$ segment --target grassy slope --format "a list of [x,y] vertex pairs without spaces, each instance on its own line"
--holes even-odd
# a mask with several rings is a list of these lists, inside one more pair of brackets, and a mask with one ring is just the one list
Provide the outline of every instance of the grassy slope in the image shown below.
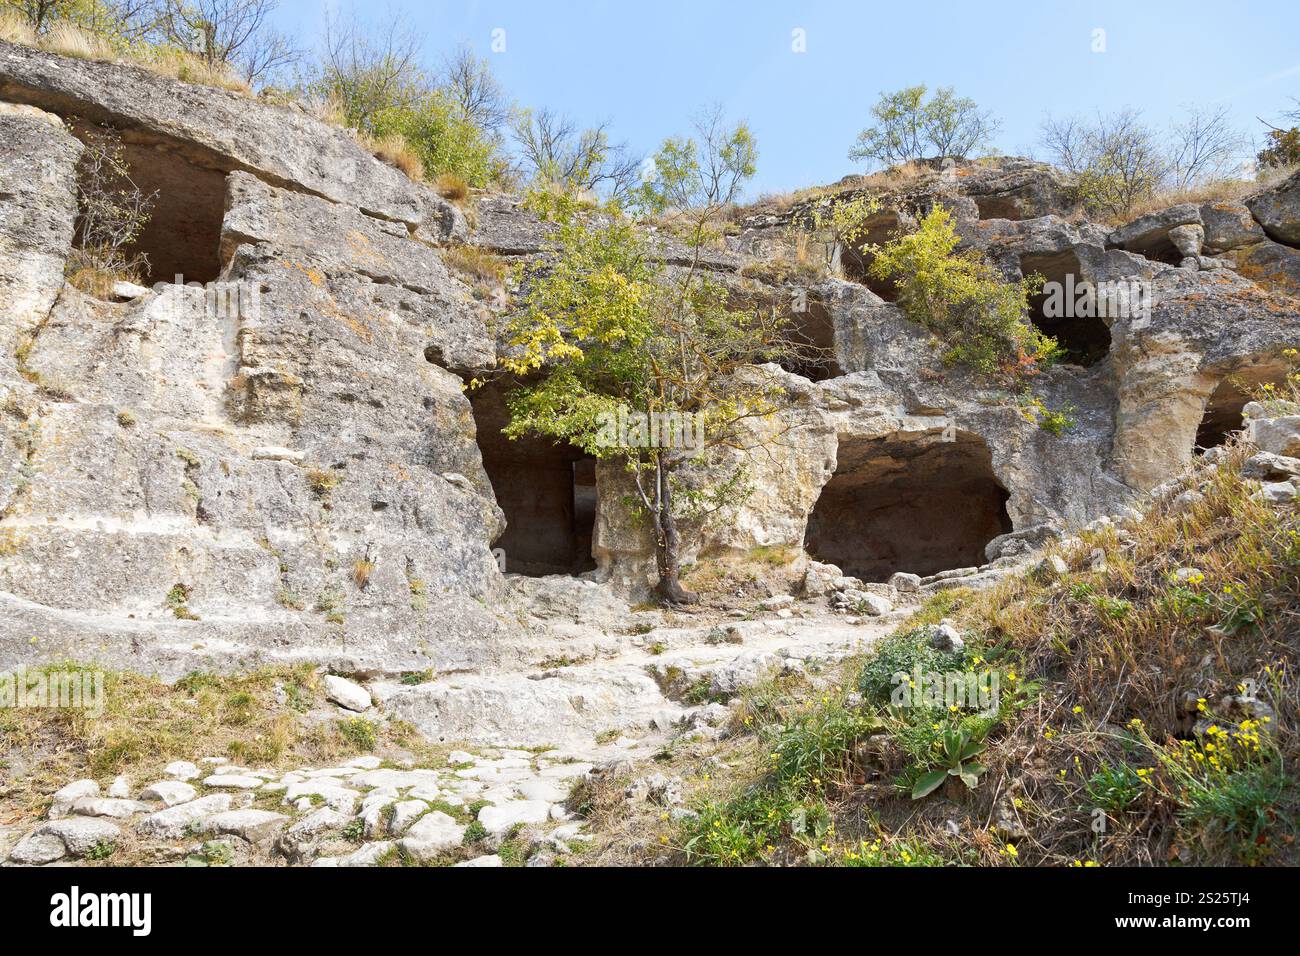
[[[618,798],[618,779],[592,787],[583,798],[604,838],[587,858],[600,862],[751,864],[937,865],[945,863],[1091,865],[1193,863],[1296,863],[1297,656],[1300,652],[1300,516],[1295,505],[1271,506],[1255,500],[1238,472],[1250,449],[1231,446],[1217,467],[1201,462],[1187,479],[1205,498],[1186,512],[1159,503],[1129,529],[1105,528],[1056,551],[1069,565],[1068,574],[1036,573],[982,593],[950,592],[937,597],[883,645],[875,658],[807,679],[769,684],[747,693],[730,737],[719,744],[691,744],[663,755],[665,772],[684,775],[697,818],[680,823],[662,809],[640,809]],[[890,676],[920,660],[924,670],[998,672],[1001,694],[996,716],[947,707],[889,708]],[[974,759],[985,767],[973,791],[954,778],[926,798],[911,800],[911,786],[937,764],[943,734],[956,728],[987,745]],[[954,620],[968,642],[961,655],[937,655],[914,629],[946,617]],[[1262,706],[1235,703],[1244,682],[1252,682]]]

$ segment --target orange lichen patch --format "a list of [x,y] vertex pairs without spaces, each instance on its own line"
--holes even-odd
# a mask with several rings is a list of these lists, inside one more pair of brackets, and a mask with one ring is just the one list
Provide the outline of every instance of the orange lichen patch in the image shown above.
[[307,267],[290,260],[282,260],[282,265],[286,268],[298,271],[305,275],[314,286],[319,287],[323,285],[325,281],[324,275],[316,269]]
[[389,467],[397,481],[406,482],[410,481],[412,477],[409,471],[400,462],[390,462]]
[[347,240],[350,250],[361,259],[373,262],[386,262],[386,257],[374,249],[368,237],[358,231],[352,231],[347,235]]
[[1253,282],[1279,292],[1292,296],[1300,294],[1300,284],[1279,265],[1269,265],[1247,260],[1238,267],[1239,274]]

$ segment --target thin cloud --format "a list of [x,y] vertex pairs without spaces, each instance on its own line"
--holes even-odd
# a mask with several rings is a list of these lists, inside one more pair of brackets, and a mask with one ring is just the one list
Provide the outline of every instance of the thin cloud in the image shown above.
[[1252,92],[1271,85],[1292,76],[1300,75],[1300,62],[1290,67],[1277,71],[1262,78],[1256,82],[1240,88],[1217,98],[1211,102],[1218,103],[1233,99],[1245,93]]

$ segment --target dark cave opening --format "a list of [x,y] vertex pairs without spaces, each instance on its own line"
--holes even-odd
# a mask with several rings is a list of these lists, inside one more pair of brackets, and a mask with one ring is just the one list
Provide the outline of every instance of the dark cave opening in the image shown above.
[[841,246],[839,253],[839,269],[845,279],[864,285],[885,301],[894,302],[898,297],[898,289],[892,280],[880,279],[870,274],[870,267],[875,257],[869,250],[873,245],[882,245],[897,236],[902,229],[902,220],[896,210],[885,208],[871,217],[864,226],[862,234],[856,237],[853,246]]
[[789,353],[778,363],[787,371],[804,377],[816,383],[845,374],[836,358],[834,325],[830,313],[823,304],[805,299],[801,304],[803,309],[795,308],[791,313],[785,335],[791,346]]
[[1284,381],[1288,367],[1278,360],[1266,360],[1246,369],[1239,370],[1221,379],[1207,400],[1205,410],[1195,438],[1195,450],[1202,451],[1224,445],[1230,436],[1244,427],[1243,409],[1254,397],[1254,393],[1267,383],[1277,384]]
[[511,386],[487,386],[473,397],[472,403],[483,464],[507,523],[506,530],[492,545],[505,553],[505,572],[527,575],[576,574],[595,569],[592,544],[597,506],[595,460],[572,446],[536,436],[509,439],[500,432],[510,419],[504,399]]
[[994,537],[1013,530],[1006,508],[1009,494],[993,473],[990,450],[980,437],[960,432],[949,442],[940,433],[897,433],[882,438],[841,440],[837,467],[814,507],[805,534],[805,548],[814,558],[832,563],[864,581],[882,582],[899,570],[924,575],[985,563],[984,547]]
[[1021,273],[1026,277],[1036,274],[1044,278],[1044,289],[1029,298],[1029,317],[1033,324],[1045,334],[1052,336],[1066,353],[1065,361],[1084,367],[1093,365],[1105,358],[1111,348],[1111,333],[1102,315],[1102,306],[1081,277],[1081,266],[1075,253],[1071,249],[1059,253],[1021,256]]
[[165,143],[145,140],[130,132],[119,132],[105,127],[78,125],[72,131],[89,146],[101,141],[111,148],[119,144],[130,180],[143,196],[154,196],[149,218],[136,238],[122,249],[128,257],[142,252],[149,260],[145,283],[184,281],[206,284],[219,278],[222,267],[219,248],[225,205],[225,173],[193,163],[176,148]]

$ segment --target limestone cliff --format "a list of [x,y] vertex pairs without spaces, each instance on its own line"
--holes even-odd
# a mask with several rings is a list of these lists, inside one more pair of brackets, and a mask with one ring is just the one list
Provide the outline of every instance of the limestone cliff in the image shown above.
[[[235,669],[271,661],[315,660],[344,673],[452,672],[509,663],[523,640],[493,546],[502,548],[506,572],[586,574],[636,592],[652,564],[645,530],[624,513],[619,469],[541,442],[505,442],[500,387],[466,394],[464,379],[495,364],[494,311],[443,260],[448,249],[464,243],[512,261],[544,255],[547,229],[509,196],[479,196],[472,218],[301,110],[163,78],[136,68],[83,61],[0,43],[0,666],[76,657],[173,677],[196,668]],[[1027,160],[1003,159],[940,168],[885,189],[885,202],[856,247],[822,246],[809,214],[824,197],[752,211],[701,264],[739,295],[787,309],[800,335],[823,350],[817,364],[753,370],[779,379],[787,395],[762,454],[751,457],[754,493],[739,510],[691,529],[688,557],[745,553],[761,546],[807,551],[867,581],[886,582],[895,571],[934,575],[1012,559],[1023,541],[1117,512],[1169,478],[1240,422],[1246,387],[1279,374],[1281,349],[1300,341],[1298,177],[1244,202],[1175,206],[1111,230],[1079,218],[1060,173]],[[1145,308],[1106,316],[1052,317],[1036,301],[1033,318],[1067,347],[1072,359],[1041,376],[1034,389],[1053,408],[1072,408],[1073,427],[1042,429],[1008,393],[942,360],[942,349],[867,274],[867,244],[887,238],[938,203],[952,210],[964,240],[1013,278],[1037,272],[1052,282],[1140,288]],[[64,262],[75,241],[77,162],[88,123],[120,131],[135,178],[159,199],[140,246],[151,257],[153,288],[121,288],[111,302],[92,298],[64,282]],[[801,280],[778,267],[810,246],[831,268]],[[655,247],[670,267],[690,261],[685,246],[664,232]],[[880,188],[849,180],[838,194]]]

